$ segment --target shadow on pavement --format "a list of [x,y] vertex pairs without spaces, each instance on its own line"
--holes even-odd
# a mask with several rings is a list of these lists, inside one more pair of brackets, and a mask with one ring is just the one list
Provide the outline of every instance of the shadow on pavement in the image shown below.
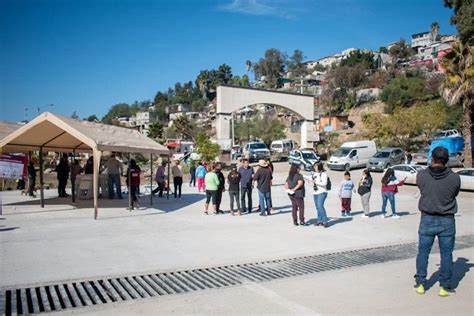
[[[452,289],[453,288],[457,288],[459,284],[466,275],[474,265],[473,263],[468,263],[469,259],[464,258],[460,256],[453,264]],[[434,286],[439,279],[439,270],[432,274],[430,278],[426,282],[425,286],[427,290]]]
[[10,227],[2,228],[5,226],[0,226],[0,232],[12,231],[13,230],[19,229],[19,227]]
[[351,217],[348,217],[344,218],[338,218],[334,220],[330,220],[329,222],[329,226],[332,226],[346,222],[349,222],[353,220],[353,218]]

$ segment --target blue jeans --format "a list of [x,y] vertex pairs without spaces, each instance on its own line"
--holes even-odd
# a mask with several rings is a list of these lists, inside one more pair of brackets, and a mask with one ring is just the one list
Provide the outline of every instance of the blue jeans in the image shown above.
[[118,174],[109,174],[108,177],[108,189],[109,199],[113,199],[114,195],[114,185],[116,190],[117,194],[118,199],[122,199],[121,185],[120,179],[120,175]]
[[314,202],[316,207],[317,213],[317,223],[327,223],[328,219],[324,204],[328,194],[329,193],[325,192],[313,196],[314,198]]
[[419,243],[418,252],[416,260],[416,269],[417,271],[415,277],[417,284],[424,284],[426,281],[428,261],[429,255],[436,236],[438,237],[438,242],[440,250],[441,264],[440,263],[439,278],[440,286],[446,288],[450,288],[452,275],[453,265],[452,263],[453,259],[452,253],[454,249],[456,228],[455,227],[455,221],[454,217],[448,216],[435,216],[424,214],[422,214],[419,227]]
[[264,215],[266,211],[266,214],[270,214],[271,200],[270,202],[271,196],[270,190],[269,192],[263,192],[259,191],[259,198],[260,210],[260,214],[262,214]]
[[393,192],[382,192],[382,196],[383,200],[382,205],[382,214],[386,214],[387,199],[389,201],[391,205],[392,214],[394,215],[396,214],[395,201],[395,193]]

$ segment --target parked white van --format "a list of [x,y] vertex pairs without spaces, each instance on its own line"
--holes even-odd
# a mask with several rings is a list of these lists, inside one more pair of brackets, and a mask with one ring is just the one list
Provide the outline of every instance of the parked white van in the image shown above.
[[353,168],[360,167],[365,167],[370,159],[377,151],[376,145],[374,141],[355,141],[343,143],[339,149],[330,157],[328,164],[329,169],[334,170],[343,170],[348,171]]
[[292,140],[288,139],[285,139],[281,140],[276,140],[271,143],[270,148],[272,154],[277,154],[279,159],[287,159],[289,155],[289,154],[296,146],[296,142]]

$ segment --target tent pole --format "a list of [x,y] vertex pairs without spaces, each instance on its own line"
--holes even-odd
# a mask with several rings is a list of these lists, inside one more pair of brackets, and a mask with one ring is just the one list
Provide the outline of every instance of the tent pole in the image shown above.
[[43,164],[43,149],[42,145],[39,149],[39,167],[40,185],[40,202],[41,208],[44,208],[44,183]]
[[171,158],[171,154],[169,154],[168,157],[168,167],[167,184],[168,188],[167,189],[167,200],[169,200],[170,190],[171,185],[170,182],[170,170]]
[[[71,174],[71,187],[72,203],[75,203],[75,179],[73,180]],[[71,165],[70,169],[71,171],[74,165],[75,153],[75,149],[71,157]]]
[[94,219],[98,219],[98,201],[99,179],[99,172],[101,156],[101,152],[97,149],[93,149],[93,161],[94,159],[93,166],[93,190],[94,212]]
[[128,165],[127,176],[128,190],[128,194],[129,210],[132,211],[132,204],[131,187],[131,175],[130,171],[131,167],[131,155],[132,154],[128,153]]
[[153,187],[152,189],[153,183],[153,155],[151,152],[150,157],[150,205],[153,205]]

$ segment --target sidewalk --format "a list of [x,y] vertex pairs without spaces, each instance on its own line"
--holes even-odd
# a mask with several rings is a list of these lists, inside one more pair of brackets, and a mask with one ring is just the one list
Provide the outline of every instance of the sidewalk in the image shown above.
[[[88,314],[101,315],[182,315],[186,314],[207,315],[255,315],[259,314],[302,315],[325,315],[330,314],[355,315],[472,315],[474,308],[474,266],[472,262],[463,263],[457,258],[473,258],[474,248],[454,252],[455,267],[454,279],[460,281],[457,289],[457,293],[447,298],[437,296],[438,284],[436,284],[423,295],[416,294],[413,287],[413,279],[415,259],[366,266],[357,268],[319,273],[308,276],[256,284],[252,283],[237,287],[196,292],[188,294],[115,304],[109,304],[94,308],[79,309],[69,312],[60,313],[59,315],[84,315]],[[430,256],[429,274],[434,273],[439,261],[439,254]]]

